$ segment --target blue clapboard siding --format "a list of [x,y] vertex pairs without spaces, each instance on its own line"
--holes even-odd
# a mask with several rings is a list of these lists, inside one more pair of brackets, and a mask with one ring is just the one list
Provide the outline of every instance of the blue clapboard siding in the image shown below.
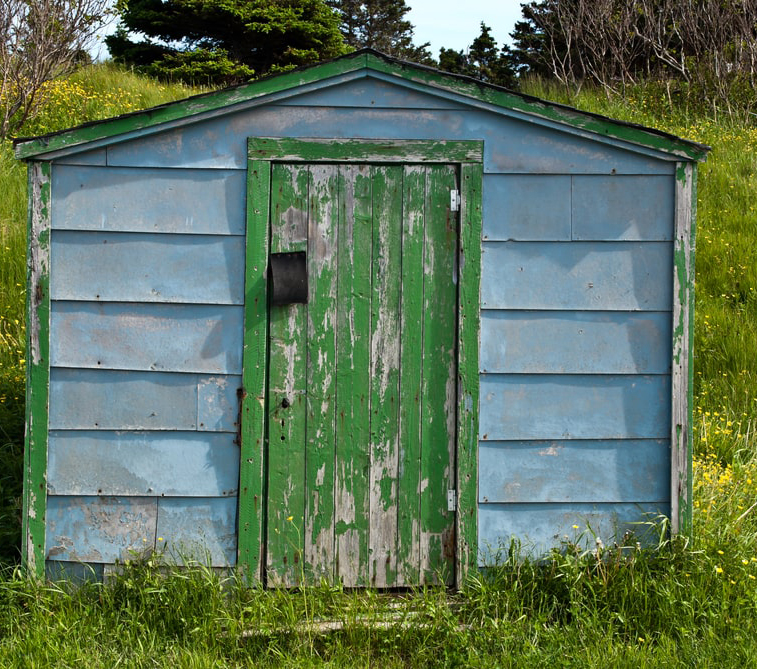
[[449,99],[445,96],[431,95],[369,77],[294,96],[287,100],[282,100],[279,104],[289,106],[373,108],[438,109],[464,110],[467,106]]
[[54,194],[51,222],[53,229],[216,234],[243,235],[245,228],[245,175],[244,171],[211,170],[141,169],[60,165],[55,167],[52,174],[52,187]]
[[107,150],[103,148],[101,149],[96,149],[66,156],[60,159],[55,162],[55,169],[62,165],[78,165],[105,166],[107,163]]
[[414,139],[479,139],[484,141],[484,171],[493,173],[588,174],[674,174],[675,162],[668,162],[517,120],[491,112],[476,110],[363,109],[339,107],[302,107],[273,105],[233,114],[108,147],[108,164],[115,166],[176,167],[244,169],[246,165],[246,137],[344,137]]
[[47,560],[57,560],[79,562],[108,563],[131,558],[154,547],[157,524],[158,499],[153,497],[104,497],[48,496],[46,516],[46,545],[45,552]]
[[669,499],[670,451],[669,440],[634,440],[614,441],[588,440],[554,441],[481,442],[479,453],[480,470],[479,487],[479,500],[483,503],[590,502],[657,502]]
[[670,376],[531,375],[483,374],[480,378],[480,435],[483,440],[564,439],[609,439],[668,438],[670,423]]
[[233,496],[237,494],[239,470],[239,447],[234,443],[235,435],[228,433],[192,432],[146,432],[54,430],[49,433],[47,491],[55,495],[164,496],[202,497]]
[[236,525],[237,501],[233,498],[173,498],[165,497],[158,499],[158,512],[157,535],[160,540],[157,546],[163,546],[170,560],[179,564],[195,561],[206,565],[219,567],[232,566],[236,563],[236,550],[237,546]]
[[513,240],[526,241],[571,241],[571,177],[567,175],[524,175],[490,174],[483,179],[483,236],[484,240],[501,241]]
[[237,390],[241,385],[241,376],[208,376],[193,374],[52,368],[50,374],[50,396],[49,429],[149,430],[153,429],[218,431],[235,432],[238,410]]
[[60,581],[65,581],[69,583],[79,584],[91,582],[102,582],[104,577],[104,567],[103,563],[88,563],[72,562],[53,560],[46,560],[45,567],[45,575],[47,580],[55,582]]
[[670,372],[671,314],[664,312],[566,312],[500,311],[483,310],[481,316],[481,370],[487,372],[523,373],[612,374],[666,374]]
[[51,362],[52,366],[131,370],[153,370],[241,374],[241,363],[243,324],[243,308],[239,306],[69,302],[54,301],[51,306]]
[[664,242],[486,242],[483,246],[481,298],[484,307],[506,309],[661,311],[670,310],[672,302],[672,245]]
[[619,176],[574,176],[572,180],[572,237],[576,240],[630,240],[667,241],[673,238],[674,221],[675,183],[673,177],[657,176]]
[[616,540],[620,541],[626,532],[632,532],[636,541],[656,544],[657,535],[649,523],[658,518],[660,514],[668,515],[670,511],[668,502],[653,503],[626,503],[502,504],[486,504],[479,507],[479,565],[495,564],[497,551],[504,549],[505,558],[511,537],[520,540],[523,553],[538,556],[566,541],[576,542],[588,548],[595,548],[595,537],[600,537],[606,544]]
[[51,248],[51,298],[57,300],[202,303],[207,304],[243,304],[244,262],[244,237],[166,234],[53,231]]

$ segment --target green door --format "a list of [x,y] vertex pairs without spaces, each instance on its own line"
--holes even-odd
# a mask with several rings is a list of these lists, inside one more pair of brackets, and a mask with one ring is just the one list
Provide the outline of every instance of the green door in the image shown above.
[[270,253],[306,252],[308,302],[269,307],[267,415],[267,479],[264,565],[268,585],[292,585],[324,579],[350,586],[394,587],[433,582],[454,583],[456,550],[454,496],[456,466],[457,398],[458,213],[450,210],[451,191],[458,191],[458,166],[445,164],[270,163]]

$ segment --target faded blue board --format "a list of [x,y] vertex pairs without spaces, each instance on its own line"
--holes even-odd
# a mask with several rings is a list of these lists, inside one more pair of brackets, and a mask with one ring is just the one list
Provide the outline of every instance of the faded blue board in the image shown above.
[[673,174],[676,162],[661,160],[486,111],[368,109],[271,105],[208,120],[169,131],[117,144],[108,148],[108,165],[144,167],[184,167],[246,169],[246,141],[247,137],[305,137],[387,139],[475,139],[484,141],[484,171],[493,173],[552,174],[586,173],[591,174]]
[[559,547],[565,542],[577,543],[584,548],[595,548],[595,538],[599,536],[606,545],[615,541],[622,542],[625,532],[632,532],[633,538],[628,537],[632,547],[637,540],[645,544],[656,545],[659,534],[651,524],[662,515],[669,516],[669,503],[662,502],[658,504],[651,503],[591,504],[485,504],[479,506],[479,564],[483,566],[495,564],[497,549],[501,550],[505,559],[511,538],[520,540],[523,555],[542,556],[554,547]]
[[236,498],[166,498],[158,498],[158,522],[157,526],[158,548],[163,547],[169,560],[178,564],[185,564],[190,561],[201,563],[208,566],[232,566],[236,564],[236,550],[237,546],[236,525],[237,503]]
[[670,451],[669,440],[575,441],[560,441],[481,442],[479,446],[479,501],[483,503],[572,502],[656,502],[670,500]]
[[104,571],[102,563],[87,563],[47,560],[45,564],[45,575],[47,580],[55,582],[64,581],[68,583],[80,584],[94,582],[102,582]]
[[103,166],[107,165],[107,148],[100,148],[76,154],[72,154],[56,160],[54,170],[61,165],[80,165]]
[[671,177],[658,176],[577,176],[573,178],[572,193],[572,222],[573,240],[631,240],[666,241],[672,239],[674,230],[675,180]]
[[107,563],[132,558],[153,548],[156,535],[158,498],[142,497],[86,497],[48,496],[46,518],[46,559],[79,562]]
[[664,312],[561,312],[503,311],[483,310],[481,316],[481,370],[485,372],[521,373],[668,374],[671,366],[671,314]]
[[154,429],[179,430],[201,430],[235,432],[238,413],[237,391],[241,384],[241,376],[218,376],[212,377],[190,374],[52,368],[50,374],[50,396],[49,429],[149,430]]
[[218,170],[139,169],[104,167],[74,167],[55,165],[52,174],[53,208],[52,206],[52,229],[244,235],[245,229],[245,172]]
[[210,497],[221,496],[233,496],[237,494],[239,471],[239,448],[234,442],[236,436],[230,433],[170,432],[53,431],[49,433],[47,484],[49,493],[57,495],[188,496]]
[[54,231],[52,235],[51,262],[51,298],[59,300],[202,303],[209,304],[243,304],[244,260],[245,237],[163,234]]
[[480,376],[480,412],[479,433],[482,440],[561,439],[623,439],[668,438],[670,427],[670,376],[512,375],[485,374]]
[[52,366],[131,370],[147,370],[241,374],[241,363],[243,324],[243,307],[236,306],[74,302],[53,301],[51,307],[50,355]]
[[442,95],[430,95],[370,77],[363,77],[356,81],[349,82],[298,95],[281,101],[277,104],[288,106],[337,107],[349,107],[403,109],[466,109],[467,105],[452,100]]
[[571,241],[571,177],[566,175],[525,175],[487,174],[483,181],[483,239],[495,241],[517,240],[522,241]]
[[484,242],[483,247],[481,296],[483,307],[506,309],[664,311],[672,309],[672,244],[664,242]]

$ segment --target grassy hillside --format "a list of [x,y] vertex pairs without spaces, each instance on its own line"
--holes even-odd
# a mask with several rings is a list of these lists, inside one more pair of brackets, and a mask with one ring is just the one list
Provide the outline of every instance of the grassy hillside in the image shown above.
[[[757,129],[751,124],[671,104],[667,89],[650,85],[628,90],[625,99],[608,99],[603,93],[587,90],[571,99],[560,89],[532,81],[527,92],[614,117],[652,126],[713,146],[712,155],[700,168],[696,268],[695,372],[695,530],[693,540],[650,554],[636,547],[595,545],[588,553],[577,548],[578,534],[565,543],[565,552],[538,568],[503,555],[504,564],[454,597],[433,590],[410,594],[392,608],[376,593],[346,593],[327,587],[297,595],[251,591],[204,569],[164,577],[147,564],[132,565],[109,585],[65,591],[55,586],[34,584],[11,572],[0,578],[0,666],[150,666],[156,662],[188,666],[310,666],[324,661],[339,666],[564,666],[753,666],[757,662],[757,387]],[[18,505],[24,393],[25,167],[14,162],[9,144],[0,147],[0,399],[0,559],[16,558],[20,519]],[[51,86],[44,114],[27,126],[25,134],[41,133],[195,93],[181,87],[166,87],[107,66],[96,66]],[[321,637],[297,624],[320,617],[346,620],[346,631]],[[424,625],[365,629],[359,619],[384,620],[410,616],[413,610]],[[244,629],[267,629],[266,634],[240,637]]]

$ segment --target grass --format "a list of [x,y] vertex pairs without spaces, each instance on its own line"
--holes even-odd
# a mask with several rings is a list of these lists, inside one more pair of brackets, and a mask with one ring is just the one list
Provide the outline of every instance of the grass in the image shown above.
[[[181,571],[160,569],[151,560],[128,563],[104,585],[88,583],[78,587],[29,581],[12,564],[18,558],[20,480],[24,401],[25,169],[14,161],[9,144],[0,146],[0,428],[0,560],[10,564],[0,576],[0,667],[142,667],[171,664],[181,667],[274,666],[551,666],[757,666],[757,442],[757,212],[753,196],[757,186],[757,128],[747,119],[712,118],[710,112],[671,102],[667,87],[651,84],[627,89],[623,99],[584,89],[577,97],[542,82],[528,82],[527,92],[611,116],[652,126],[713,146],[712,155],[700,168],[696,270],[694,536],[689,543],[664,544],[658,551],[639,550],[631,537],[624,546],[597,546],[590,537],[566,537],[562,550],[538,566],[518,558],[517,546],[504,548],[500,563],[453,595],[434,588],[389,597],[372,592],[348,592],[324,585],[302,594],[250,589],[233,578],[199,566]],[[23,130],[28,136],[182,97],[199,91],[160,85],[104,64],[50,86],[46,111]],[[320,635],[301,622],[340,619],[343,630]]]

